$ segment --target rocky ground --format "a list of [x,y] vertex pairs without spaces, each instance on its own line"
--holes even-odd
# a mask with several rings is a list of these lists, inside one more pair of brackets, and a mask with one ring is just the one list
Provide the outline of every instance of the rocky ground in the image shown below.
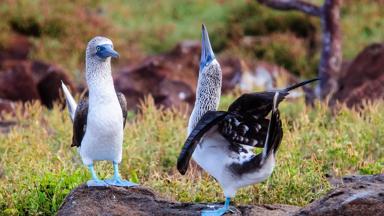
[[[231,208],[232,212],[225,215],[247,215],[260,216],[258,215],[279,216],[293,215],[302,216],[316,216],[325,215],[334,216],[338,215],[359,216],[363,215],[378,216],[384,214],[384,174],[379,175],[367,176],[349,176],[336,181],[335,188],[322,198],[302,208],[296,206],[282,205],[277,204],[271,205],[236,205]],[[200,215],[201,210],[207,208],[207,203],[182,203],[169,200],[163,198],[150,189],[144,187],[124,188],[112,187],[90,188],[85,185],[81,185],[70,193],[66,198],[58,213],[59,216],[64,215],[187,215]]]

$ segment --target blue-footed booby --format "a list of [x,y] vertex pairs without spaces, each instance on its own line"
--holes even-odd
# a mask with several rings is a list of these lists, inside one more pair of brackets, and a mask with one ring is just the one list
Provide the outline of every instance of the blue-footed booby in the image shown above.
[[[127,116],[127,106],[125,97],[122,93],[116,92],[111,73],[111,58],[115,58],[120,55],[114,50],[112,41],[107,38],[98,36],[89,41],[86,50],[86,80],[88,87],[88,97],[83,97],[78,105],[63,82],[62,86],[71,120],[73,121],[73,133],[72,146],[77,147],[83,162],[89,169],[93,178],[87,182],[87,186],[106,186],[110,185],[130,187],[137,184],[121,179],[117,165],[121,162],[122,158],[123,131]],[[104,181],[99,179],[96,174],[93,165],[94,161],[99,161],[104,160],[113,162],[114,172],[113,178]]]
[[[241,96],[232,103],[227,111],[217,111],[218,104],[220,99],[221,77],[220,67],[214,56],[205,27],[203,26],[202,52],[195,106],[189,120],[188,131],[189,135],[178,158],[177,167],[181,174],[185,174],[188,168],[191,157],[206,171],[216,179],[223,189],[226,198],[224,206],[218,209],[203,210],[201,215],[223,215],[228,211],[231,198],[235,196],[236,192],[239,188],[258,183],[268,178],[271,174],[275,165],[275,155],[281,142],[283,134],[278,105],[289,93],[289,91],[319,79],[314,79],[302,82],[282,90],[245,94]],[[251,150],[255,147],[265,147],[261,153],[256,154]],[[270,112],[272,117],[267,118]]]

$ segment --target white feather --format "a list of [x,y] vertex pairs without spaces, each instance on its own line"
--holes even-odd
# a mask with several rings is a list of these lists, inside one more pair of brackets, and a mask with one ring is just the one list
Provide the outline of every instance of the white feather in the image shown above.
[[76,107],[77,109],[77,104],[70,92],[66,86],[62,80],[62,87],[64,94],[64,95],[66,99],[66,103],[70,117],[73,123],[75,117]]

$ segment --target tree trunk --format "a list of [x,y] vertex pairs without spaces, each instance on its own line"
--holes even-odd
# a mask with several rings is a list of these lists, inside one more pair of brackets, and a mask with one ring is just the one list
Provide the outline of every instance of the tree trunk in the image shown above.
[[318,75],[320,79],[319,88],[316,95],[321,99],[324,100],[332,95],[337,89],[337,82],[341,67],[342,61],[341,36],[340,23],[340,12],[341,0],[325,0],[322,8],[307,2],[299,0],[257,0],[259,3],[278,10],[295,10],[300,11],[309,15],[319,17],[321,20],[323,34],[322,39],[322,47],[320,63],[318,69]]
[[341,0],[326,0],[322,8],[321,18],[322,30],[323,32],[321,57],[318,71],[320,80],[320,91],[319,97],[323,100],[332,95],[337,89],[337,80],[341,69],[342,59],[341,41],[340,20],[340,10]]

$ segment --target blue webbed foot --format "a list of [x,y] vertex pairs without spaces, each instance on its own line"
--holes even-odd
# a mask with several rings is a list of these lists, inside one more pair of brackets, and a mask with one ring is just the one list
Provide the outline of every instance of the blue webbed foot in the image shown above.
[[228,208],[223,207],[218,209],[212,210],[202,210],[201,212],[201,216],[221,216],[225,214],[228,210]]
[[87,186],[90,187],[106,187],[109,185],[103,181],[99,179],[98,178],[94,169],[93,164],[89,164],[91,165],[88,165],[88,167],[90,171],[92,176],[92,180],[87,181]]
[[137,184],[126,180],[122,180],[119,174],[118,168],[118,164],[117,162],[113,162],[114,171],[114,175],[112,179],[105,180],[105,182],[109,185],[124,187],[131,187],[139,185]]
[[231,198],[227,197],[225,202],[224,206],[218,209],[208,210],[209,209],[205,210],[202,210],[201,213],[202,216],[221,216],[225,214],[225,213],[229,211],[229,207],[230,199]]
[[110,186],[107,183],[101,180],[97,179],[91,179],[93,180],[88,180],[87,182],[87,186],[90,187],[105,187]]
[[115,178],[105,180],[105,184],[106,183],[109,185],[125,187],[130,187],[137,186],[138,184],[125,180],[120,179],[122,178],[117,178],[113,177]]

